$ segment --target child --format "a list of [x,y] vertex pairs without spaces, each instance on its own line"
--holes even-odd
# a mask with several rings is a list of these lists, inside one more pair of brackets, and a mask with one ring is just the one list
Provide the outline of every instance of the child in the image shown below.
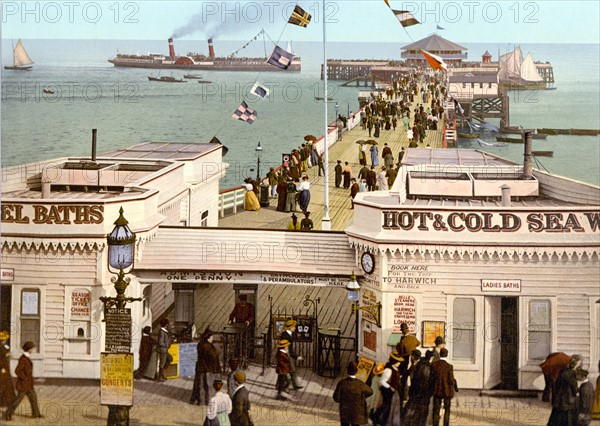
[[227,381],[227,390],[230,397],[232,396],[236,387],[234,376],[235,373],[239,371],[238,368],[239,363],[237,359],[228,359],[228,365],[230,369],[230,373],[228,374]]
[[578,426],[586,426],[590,425],[592,418],[592,407],[594,400],[594,388],[588,377],[588,371],[582,369],[577,371],[577,380],[581,383],[579,387],[578,416]]

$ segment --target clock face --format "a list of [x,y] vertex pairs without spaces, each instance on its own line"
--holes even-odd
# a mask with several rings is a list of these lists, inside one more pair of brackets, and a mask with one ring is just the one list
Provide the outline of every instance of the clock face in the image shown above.
[[375,260],[374,256],[370,253],[364,252],[361,258],[361,265],[363,269],[366,273],[370,274],[374,271],[375,267]]

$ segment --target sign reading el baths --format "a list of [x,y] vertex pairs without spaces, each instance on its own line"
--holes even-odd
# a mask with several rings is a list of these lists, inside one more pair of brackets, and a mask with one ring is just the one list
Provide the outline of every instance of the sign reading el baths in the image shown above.
[[539,212],[518,214],[505,212],[470,212],[448,211],[437,213],[422,211],[408,211],[394,210],[392,211],[383,211],[383,229],[409,231],[415,229],[419,231],[486,232],[522,232],[526,231],[532,233],[549,232],[554,233],[559,232],[563,233],[578,232],[583,233],[600,231],[600,212],[592,212],[563,213],[555,212]]
[[84,224],[99,224],[103,223],[103,218],[104,206],[100,205],[42,205],[35,204],[29,205],[2,203],[1,208],[1,223],[31,224]]

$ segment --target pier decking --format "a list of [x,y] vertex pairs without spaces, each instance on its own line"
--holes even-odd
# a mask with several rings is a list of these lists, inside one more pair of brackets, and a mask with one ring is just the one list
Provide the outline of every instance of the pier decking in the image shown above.
[[[356,177],[361,167],[358,162],[358,145],[355,141],[373,139],[378,140],[379,158],[380,165],[375,170],[379,170],[382,164],[381,153],[385,143],[391,148],[396,163],[401,147],[408,148],[409,142],[405,128],[400,124],[395,130],[381,130],[379,138],[370,138],[367,130],[363,130],[360,125],[347,132],[341,134],[342,139],[329,148],[329,212],[332,230],[343,230],[350,222],[353,216],[351,205],[350,190],[335,187],[335,174],[334,170],[337,160],[348,161],[352,169],[352,176]],[[271,200],[270,207],[255,211],[245,211],[219,219],[219,227],[282,229],[286,230],[291,214],[276,211],[277,200]],[[311,198],[309,209],[316,230],[320,230],[324,211],[324,177],[318,177],[318,167],[315,166],[307,170],[311,185]],[[425,140],[419,147],[441,148],[443,145],[444,123],[442,119],[438,124],[438,130],[428,130]],[[367,165],[371,166],[370,152],[367,151]],[[298,206],[298,221],[303,218]],[[298,145],[305,142],[299,140]]]

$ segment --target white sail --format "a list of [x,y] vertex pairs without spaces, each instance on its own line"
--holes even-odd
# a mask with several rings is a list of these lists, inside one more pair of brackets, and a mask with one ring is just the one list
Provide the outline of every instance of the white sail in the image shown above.
[[14,49],[13,55],[14,59],[14,66],[20,66],[18,67],[27,66],[33,64],[33,62],[27,53],[25,49],[22,44],[21,40],[19,39]]
[[500,63],[499,78],[502,80],[507,80],[513,78],[519,78],[521,75],[521,70],[523,59],[521,50],[518,46],[514,51],[502,56],[500,59]]
[[543,79],[538,72],[534,62],[530,53],[528,53],[522,64],[521,69],[521,78],[528,82],[539,82],[543,81]]

